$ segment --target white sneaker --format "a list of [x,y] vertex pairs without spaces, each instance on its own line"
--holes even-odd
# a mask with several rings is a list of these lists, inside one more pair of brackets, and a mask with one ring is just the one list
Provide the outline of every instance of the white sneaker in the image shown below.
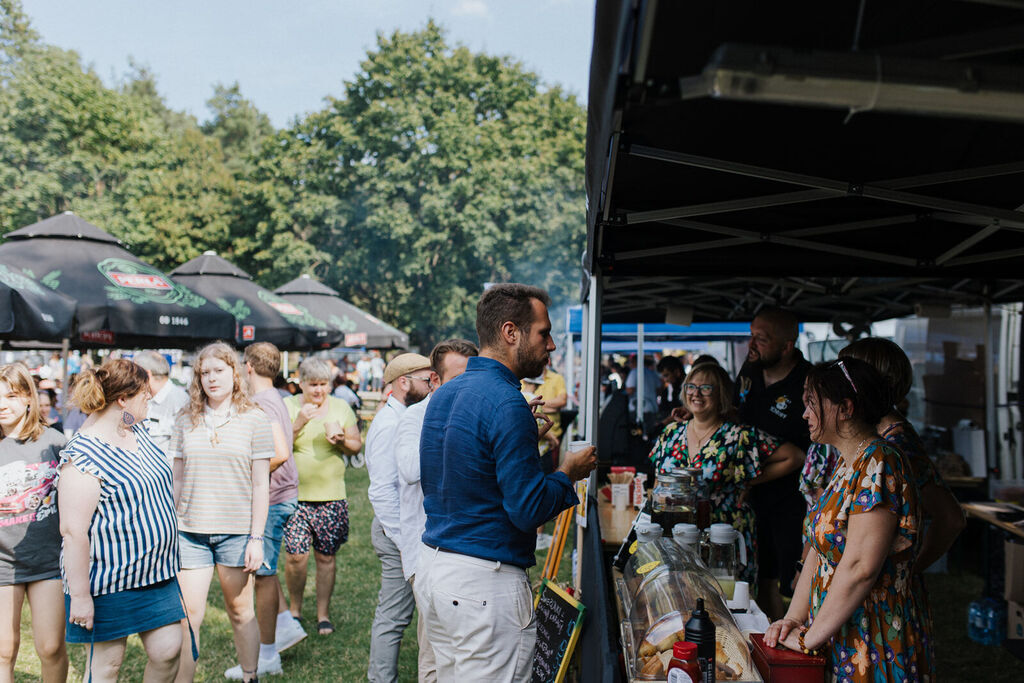
[[276,630],[276,636],[275,645],[277,652],[281,652],[297,644],[308,636],[298,621],[293,618],[286,621],[284,627],[279,623]]
[[[275,675],[283,673],[280,655],[276,654],[271,659],[259,659],[257,673],[258,676],[269,675]],[[243,680],[243,674],[241,665],[237,665],[225,671],[225,678],[233,680]]]

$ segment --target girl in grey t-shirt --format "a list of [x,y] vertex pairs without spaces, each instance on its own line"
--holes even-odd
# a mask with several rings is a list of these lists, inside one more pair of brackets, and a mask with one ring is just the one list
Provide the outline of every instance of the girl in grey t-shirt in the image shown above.
[[[27,596],[32,618],[33,641],[40,660],[43,680],[64,680],[67,674],[68,662],[64,640],[64,602],[59,566],[61,541],[54,484],[60,452],[65,443],[64,435],[47,427],[40,410],[35,385],[25,365],[17,363],[0,366],[0,461],[0,601],[12,607],[14,618],[0,623],[0,640],[18,643],[23,602]],[[13,679],[16,656],[9,660],[8,679]]]

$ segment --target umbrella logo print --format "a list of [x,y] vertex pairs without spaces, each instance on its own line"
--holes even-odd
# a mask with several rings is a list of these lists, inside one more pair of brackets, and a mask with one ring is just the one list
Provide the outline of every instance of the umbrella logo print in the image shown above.
[[41,287],[31,278],[8,268],[6,265],[0,264],[0,282],[15,290],[24,291],[28,291],[40,295],[44,293]]
[[112,284],[105,287],[108,298],[115,300],[127,300],[137,304],[151,303],[176,303],[193,308],[198,308],[206,303],[206,299],[170,280],[161,272],[145,264],[119,258],[107,258],[96,264],[99,270]]

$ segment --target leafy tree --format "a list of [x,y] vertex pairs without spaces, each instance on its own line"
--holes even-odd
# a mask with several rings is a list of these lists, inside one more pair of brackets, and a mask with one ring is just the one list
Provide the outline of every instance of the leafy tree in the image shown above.
[[[583,174],[584,110],[558,88],[544,89],[537,77],[509,58],[474,54],[464,47],[447,45],[442,30],[431,21],[422,31],[382,36],[340,98],[331,99],[327,108],[296,123],[265,147],[254,176],[274,195],[268,206],[283,207],[280,213],[262,211],[260,221],[301,237],[330,256],[318,271],[351,301],[408,330],[422,344],[454,332],[472,335],[475,301],[485,283],[520,278],[549,288],[557,299],[574,299],[579,259],[585,234]],[[301,221],[287,207],[302,208]]]
[[250,170],[250,158],[257,153],[265,138],[273,134],[274,130],[268,117],[242,96],[237,81],[230,86],[218,85],[214,87],[214,96],[206,102],[214,117],[203,125],[203,132],[219,141],[229,168],[236,172],[244,172]]

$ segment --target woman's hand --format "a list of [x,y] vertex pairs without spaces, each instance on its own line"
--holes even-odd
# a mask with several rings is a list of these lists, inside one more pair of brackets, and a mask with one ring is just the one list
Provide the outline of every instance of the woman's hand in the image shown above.
[[781,638],[780,639],[778,644],[787,649],[802,653],[802,649],[799,642],[799,635],[800,631],[799,628],[794,628],[789,630],[785,637]]
[[[798,623],[795,619],[786,617],[771,623],[764,634],[764,642],[769,647],[776,647],[781,643],[785,644],[786,640],[792,635],[794,642],[797,637],[802,624]],[[799,650],[798,640],[796,649]]]
[[91,594],[78,597],[71,597],[69,611],[69,621],[82,627],[88,630],[92,630],[94,623],[94,606]]
[[254,573],[259,570],[263,563],[264,557],[262,540],[250,539],[247,543],[245,555],[245,561],[244,570],[249,573]]

